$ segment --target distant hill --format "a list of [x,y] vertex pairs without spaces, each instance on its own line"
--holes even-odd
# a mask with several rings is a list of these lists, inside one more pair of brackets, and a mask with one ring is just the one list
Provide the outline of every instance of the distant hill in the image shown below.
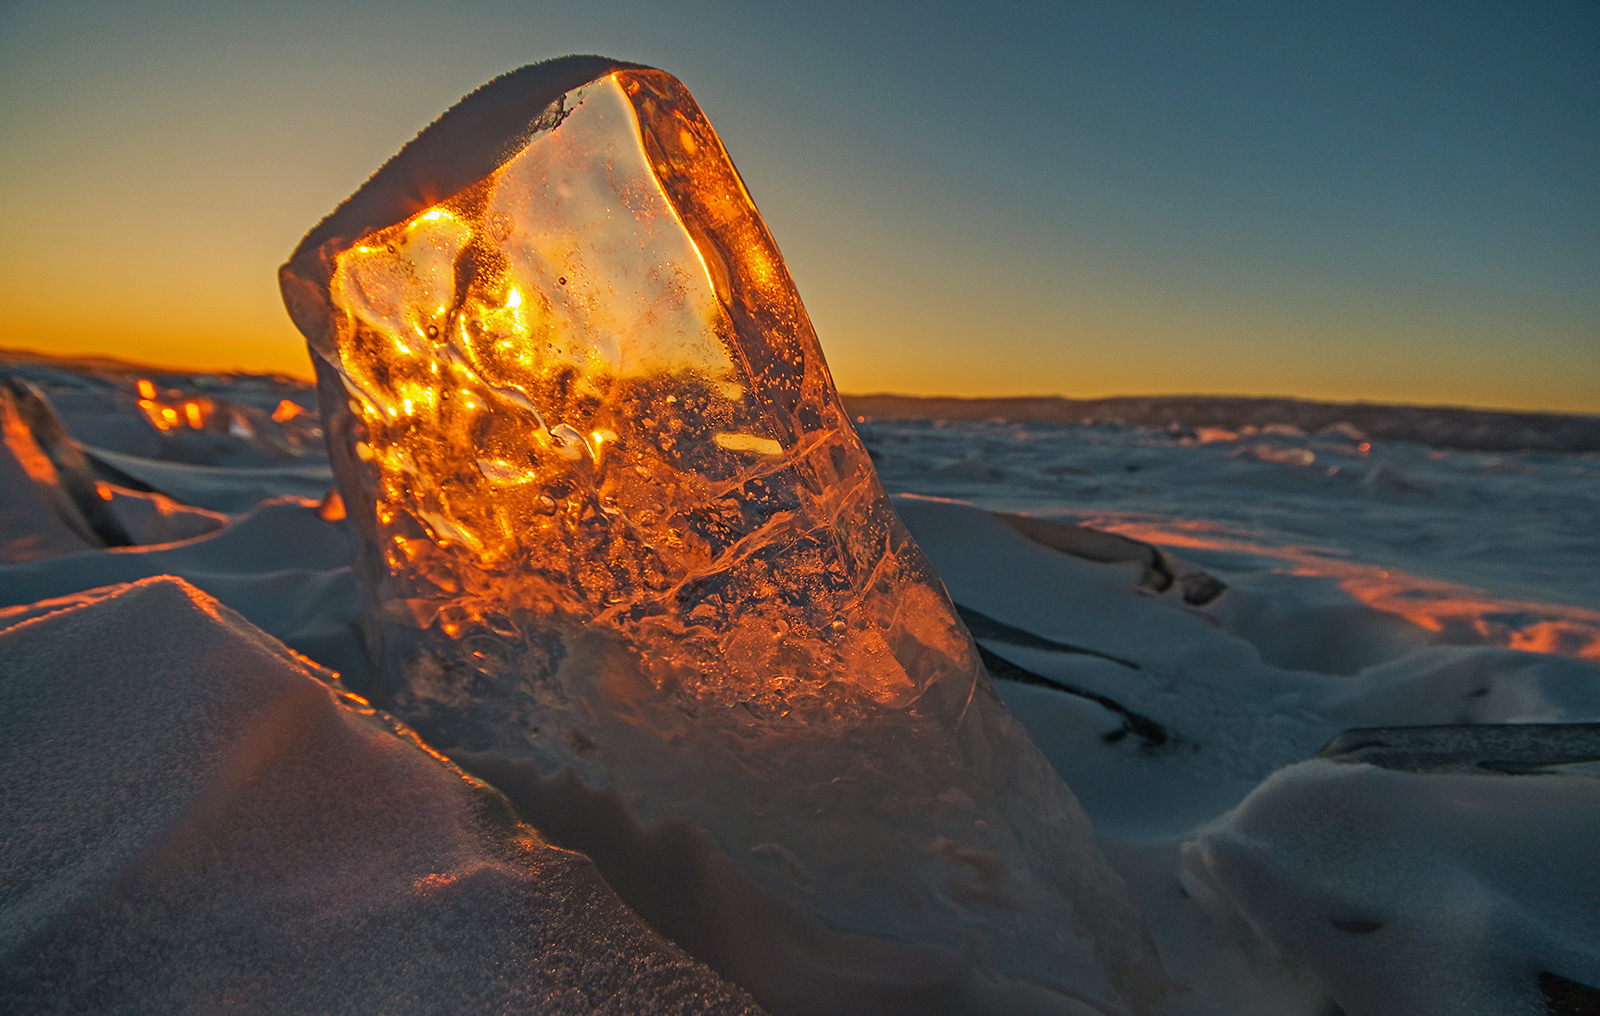
[[117,377],[181,378],[199,376],[266,378],[285,384],[309,386],[311,382],[276,372],[229,371],[224,372],[142,363],[105,355],[61,355],[23,348],[0,346],[0,367],[35,367]]
[[[1375,440],[1408,441],[1439,448],[1488,451],[1600,452],[1600,416],[1367,403],[1335,403],[1293,399],[1214,396],[1126,396],[1098,399],[1070,399],[1056,396],[1000,398],[929,398],[892,394],[842,395],[850,415],[874,418],[1069,424],[1094,423],[1183,428],[1214,427],[1235,430],[1248,426],[1263,428],[1273,424],[1294,426],[1311,434],[1343,422]],[[0,347],[0,367],[53,369],[105,376],[186,377],[212,374],[138,363],[102,356],[65,357],[35,351]],[[240,379],[256,378],[280,386],[310,390],[311,383],[282,375],[239,373],[224,376]]]
[[850,415],[874,418],[1069,424],[1094,423],[1186,428],[1212,427],[1236,430],[1248,426],[1290,425],[1312,434],[1342,422],[1377,440],[1413,442],[1439,448],[1488,451],[1600,452],[1600,416],[1367,403],[1333,403],[1281,398],[1254,398],[1215,396],[1130,396],[1096,399],[1071,399],[1060,397],[978,398],[928,398],[888,394],[842,396]]

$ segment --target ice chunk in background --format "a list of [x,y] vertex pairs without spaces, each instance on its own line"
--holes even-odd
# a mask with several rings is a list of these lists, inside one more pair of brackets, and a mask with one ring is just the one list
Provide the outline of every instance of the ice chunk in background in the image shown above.
[[94,447],[87,451],[96,465],[192,506],[216,512],[231,513],[245,512],[263,500],[276,497],[320,498],[334,480],[326,461],[317,460],[272,467],[233,467],[155,460]]
[[80,450],[60,425],[45,399],[26,382],[0,376],[0,562],[26,561],[130,542],[121,525],[100,496]]
[[1352,764],[1367,763],[1397,771],[1423,773],[1460,772],[1479,775],[1494,773],[1515,775],[1546,773],[1573,766],[1592,773],[1600,762],[1600,723],[1519,723],[1511,724],[1466,724],[1354,729],[1341,734],[1315,756]]
[[18,377],[0,376],[0,432],[3,436],[0,467],[9,478],[0,523],[0,560],[30,560],[94,548],[158,544],[191,538],[220,529],[227,519],[218,513],[182,504],[160,493],[126,489],[97,478],[95,466],[80,443],[67,430],[47,395],[34,385]]
[[211,599],[176,579],[154,579],[0,614],[0,765],[5,830],[0,837],[0,1009],[8,1013],[165,1012],[603,1013],[751,1014],[759,1011],[744,995],[677,951],[619,903],[583,858],[547,845],[514,818],[500,797],[441,762],[359,702],[337,695],[293,655]]
[[1318,972],[1347,1016],[1532,1016],[1595,1012],[1600,1002],[1600,868],[1600,781],[1593,773],[1550,771],[1538,776],[1411,772],[1317,758],[1274,773],[1234,811],[1186,847],[1190,891],[1224,911],[1236,909],[1265,939]]
[[715,134],[681,84],[663,72],[587,57],[526,68],[485,86],[421,135],[306,238],[282,273],[286,303],[313,351],[332,456],[359,543],[383,699],[437,747],[493,781],[547,832],[595,857],[610,882],[650,920],[779,1012],[1075,1012],[1149,1008],[1167,989],[1147,934],[1119,879],[1100,855],[1080,807],[997,699],[938,581],[894,514],[840,406],[807,318],[777,250]]
[[[101,451],[147,460],[241,468],[280,466],[289,461],[309,463],[325,458],[319,417],[304,383],[280,375],[193,373],[99,357],[62,357],[0,347],[0,373],[47,396],[64,425],[93,461]],[[94,463],[101,479],[121,482],[114,473]]]

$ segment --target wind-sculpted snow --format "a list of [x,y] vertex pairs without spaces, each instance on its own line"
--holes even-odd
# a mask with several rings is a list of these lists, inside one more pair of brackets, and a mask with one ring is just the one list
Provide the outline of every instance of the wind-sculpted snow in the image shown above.
[[895,516],[838,400],[792,280],[717,136],[681,84],[661,71],[577,58],[523,70],[492,83],[441,119],[310,235],[283,271],[285,300],[313,350],[336,470],[356,530],[384,699],[437,747],[486,775],[559,839],[588,852],[647,917],[779,1012],[1083,1012],[1082,997],[1101,1007],[1147,1009],[1166,988],[1146,932],[1072,796],[999,702],[941,585]]

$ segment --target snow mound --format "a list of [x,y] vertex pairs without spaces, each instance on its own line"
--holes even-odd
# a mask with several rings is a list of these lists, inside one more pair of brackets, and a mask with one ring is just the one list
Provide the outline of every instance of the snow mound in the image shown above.
[[[1600,983],[1600,930],[1594,917],[1600,905],[1600,781],[1593,773],[1553,772],[1538,776],[1406,772],[1317,758],[1280,771],[1184,850],[1190,892],[1221,910],[1235,909],[1282,953],[1296,958],[1319,973],[1346,1016],[1459,1016],[1466,1013],[1542,1016],[1556,991]],[[1591,989],[1583,1007],[1566,1011],[1592,1012],[1600,994]]]
[[210,598],[176,578],[155,578],[0,617],[0,755],[7,832],[0,839],[0,1005],[8,1013],[140,1011],[467,1013],[758,1013],[752,1002],[661,939],[618,901],[582,857],[550,846],[514,819],[501,798],[444,763],[359,701],[334,692],[301,660]]

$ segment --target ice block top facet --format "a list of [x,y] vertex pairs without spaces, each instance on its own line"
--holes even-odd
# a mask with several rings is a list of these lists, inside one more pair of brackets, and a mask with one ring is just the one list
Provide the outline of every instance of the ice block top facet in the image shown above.
[[[306,240],[284,271],[285,296],[314,350],[340,382],[359,439],[352,442],[361,489],[344,491],[383,556],[368,569],[392,618],[454,636],[486,631],[485,658],[502,656],[531,630],[610,630],[627,643],[652,646],[647,677],[658,688],[673,683],[695,698],[781,714],[909,703],[942,671],[975,673],[970,648],[936,582],[884,500],[868,458],[840,408],[814,333],[779,254],[716,134],[677,79],[649,68],[609,64],[539,109],[526,136],[501,125],[514,141],[500,162],[469,182],[429,138],[472,110],[476,95],[440,120]],[[397,179],[420,196],[461,185],[415,209],[393,195]],[[426,174],[407,166],[431,158]]]

